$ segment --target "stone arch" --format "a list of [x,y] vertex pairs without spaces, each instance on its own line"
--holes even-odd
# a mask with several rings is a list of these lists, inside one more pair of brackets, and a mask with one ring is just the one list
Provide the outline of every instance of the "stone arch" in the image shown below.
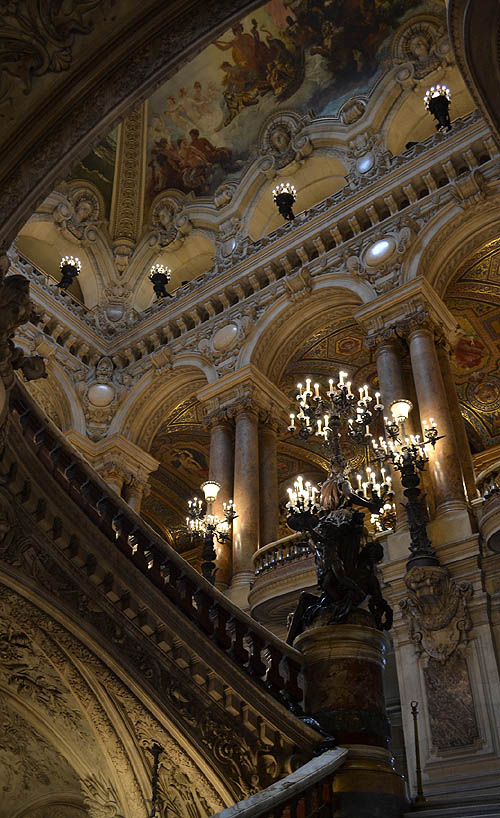
[[[151,709],[141,703],[118,674],[114,662],[81,626],[67,617],[63,609],[56,612],[48,601],[31,588],[23,587],[20,582],[2,577],[7,584],[0,586],[0,637],[4,646],[16,639],[23,653],[21,665],[25,688],[24,697],[33,711],[37,709],[29,682],[30,654],[45,658],[44,673],[35,665],[32,682],[42,688],[39,700],[47,711],[45,720],[36,713],[32,720],[41,729],[54,734],[53,742],[63,749],[77,773],[81,792],[67,793],[65,798],[86,809],[90,818],[100,818],[102,808],[115,811],[108,813],[124,818],[146,813],[151,784],[151,760],[147,749],[158,741],[164,749],[164,758],[160,767],[160,787],[166,792],[171,781],[179,795],[183,790],[182,779],[193,788],[198,806],[205,805],[209,813],[217,812],[232,801],[233,797],[215,771],[183,737],[176,726],[163,714],[156,718],[154,705]],[[181,800],[185,807],[178,818],[190,818],[189,802]],[[22,624],[13,629],[2,629],[3,620]],[[41,807],[44,799],[29,804],[29,809]],[[53,804],[62,798],[63,793],[54,793]],[[2,665],[8,669],[8,655]],[[70,727],[65,730],[64,714]],[[0,690],[6,685],[1,678]],[[198,808],[199,818],[205,813]],[[11,696],[19,698],[15,690]]]
[[464,206],[456,202],[439,211],[438,215],[419,233],[405,267],[402,284],[423,275],[434,288],[439,295],[443,295],[458,266],[465,257],[488,241],[498,237],[500,233],[500,195],[494,191],[491,196],[482,196],[478,190],[477,201]]
[[[59,629],[57,623],[36,606],[36,594],[28,590],[27,597],[3,585],[0,604],[0,611],[5,614],[0,620],[20,623],[14,630],[10,629],[1,635],[6,649],[2,669],[8,675],[2,681],[3,692],[47,745],[54,748],[76,773],[80,791],[79,806],[92,807],[91,789],[95,784],[95,770],[100,769],[101,787],[113,793],[118,813],[131,818],[135,809],[144,808],[144,801],[122,743],[113,728],[106,712],[85,677],[74,656],[69,655],[57,638]],[[9,657],[15,661],[9,676]],[[66,793],[76,801],[79,792]],[[89,815],[95,814],[90,807]],[[32,802],[31,807],[39,806]]]
[[[300,337],[305,338],[319,318],[323,318],[326,312],[337,310],[353,312],[355,308],[372,299],[374,295],[369,285],[362,281],[333,275],[321,279],[316,285],[311,295],[306,294],[299,300],[291,301],[284,296],[276,302],[272,309],[268,311],[258,323],[255,332],[240,353],[239,367],[251,363],[276,384]],[[301,321],[298,331],[296,315],[300,309]]]
[[196,393],[208,380],[201,369],[191,365],[177,368],[168,371],[166,375],[156,375],[152,373],[145,377],[140,385],[131,395],[121,408],[115,417],[110,428],[110,434],[118,431],[144,450],[149,451],[156,432],[164,419],[181,401]]

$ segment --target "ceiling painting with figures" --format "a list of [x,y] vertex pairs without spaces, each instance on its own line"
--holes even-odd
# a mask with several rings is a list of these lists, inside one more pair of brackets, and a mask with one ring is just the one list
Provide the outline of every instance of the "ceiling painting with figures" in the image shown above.
[[[224,180],[242,176],[254,156],[260,133],[267,119],[281,110],[335,117],[344,102],[355,94],[368,94],[383,71],[384,60],[389,56],[392,34],[415,11],[443,10],[443,3],[423,3],[413,0],[271,0],[234,25],[204,50],[149,99],[148,124],[148,163],[147,206],[161,192],[172,189],[197,196],[210,196]],[[287,130],[276,127],[271,135],[271,147],[282,153],[291,137]]]

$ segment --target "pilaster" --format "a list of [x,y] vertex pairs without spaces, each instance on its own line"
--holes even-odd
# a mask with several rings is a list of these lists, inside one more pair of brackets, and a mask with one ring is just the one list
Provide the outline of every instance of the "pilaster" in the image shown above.
[[113,250],[116,268],[120,276],[124,274],[128,266],[129,261],[142,229],[143,210],[146,170],[146,130],[147,126],[146,103],[142,103],[123,121],[119,127],[113,191],[110,219],[110,231],[113,243]]

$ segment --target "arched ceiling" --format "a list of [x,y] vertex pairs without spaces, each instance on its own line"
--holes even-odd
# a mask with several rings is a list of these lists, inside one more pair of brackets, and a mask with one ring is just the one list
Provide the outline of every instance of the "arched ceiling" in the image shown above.
[[[368,5],[360,0],[316,3],[311,0],[272,0],[253,10],[204,47],[163,84],[124,123],[110,131],[74,169],[69,179],[58,187],[59,209],[52,217],[60,234],[56,242],[46,221],[22,230],[18,245],[43,272],[57,275],[56,256],[61,252],[79,254],[83,263],[80,281],[83,301],[90,308],[109,299],[109,291],[125,285],[129,305],[141,312],[155,299],[146,275],[152,263],[164,263],[173,269],[170,291],[210,271],[219,252],[230,253],[231,228],[257,240],[282,224],[270,194],[277,181],[291,177],[300,191],[295,209],[299,213],[346,185],[348,156],[356,156],[356,142],[349,142],[349,128],[368,109],[371,127],[391,151],[402,151],[406,138],[422,139],[432,134],[434,125],[422,106],[422,82],[445,78],[454,87],[454,117],[463,115],[474,107],[447,50],[443,0],[398,0]],[[78,201],[77,188],[97,193],[100,203],[85,213]],[[124,245],[117,220],[123,204],[131,232]],[[131,121],[138,123],[132,142],[124,137]],[[412,75],[389,81],[398,67]],[[227,223],[222,216],[225,206],[233,200]],[[68,197],[69,213],[64,213],[64,197]],[[44,235],[50,248],[41,248]]]
[[463,334],[452,351],[452,365],[463,415],[467,423],[467,428],[473,452],[479,452],[500,442],[500,315],[498,306],[500,302],[500,239],[487,243],[461,264],[445,295],[445,303],[458,321]]

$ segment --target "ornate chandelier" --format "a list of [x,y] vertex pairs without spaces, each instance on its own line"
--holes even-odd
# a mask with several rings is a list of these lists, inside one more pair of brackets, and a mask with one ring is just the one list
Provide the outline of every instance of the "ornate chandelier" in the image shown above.
[[304,440],[318,436],[329,456],[329,473],[317,498],[317,489],[299,476],[288,492],[288,526],[293,530],[306,532],[314,549],[320,597],[312,594],[303,594],[294,615],[288,637],[290,644],[300,632],[317,618],[329,623],[344,623],[367,599],[370,616],[366,623],[386,630],[392,623],[392,611],[382,596],[374,567],[383,557],[383,546],[367,539],[363,514],[354,507],[359,506],[377,515],[393,495],[390,480],[382,470],[379,477],[368,464],[365,481],[359,473],[357,491],[353,487],[348,476],[353,470],[354,463],[343,451],[346,442],[366,452],[373,437],[371,429],[383,410],[379,392],[372,396],[366,384],[354,391],[346,372],[340,372],[337,383],[329,379],[329,389],[323,393],[318,382],[311,387],[311,378],[297,385],[298,412],[290,414],[289,430]]
[[448,87],[443,84],[437,84],[427,89],[424,98],[424,103],[426,108],[436,121],[436,130],[443,132],[451,131],[451,122],[449,114],[449,110],[451,99],[451,93]]
[[423,420],[424,438],[419,435],[406,435],[405,426],[412,408],[412,402],[402,399],[393,402],[390,407],[392,419],[384,418],[387,439],[380,437],[372,442],[375,461],[380,464],[389,462],[395,470],[400,472],[405,495],[408,501],[405,506],[410,530],[410,548],[411,556],[407,564],[439,564],[427,532],[427,516],[420,495],[420,480],[418,472],[423,470],[429,459],[426,449],[430,446],[434,450],[437,440],[441,439],[433,418],[429,418],[429,424]]

